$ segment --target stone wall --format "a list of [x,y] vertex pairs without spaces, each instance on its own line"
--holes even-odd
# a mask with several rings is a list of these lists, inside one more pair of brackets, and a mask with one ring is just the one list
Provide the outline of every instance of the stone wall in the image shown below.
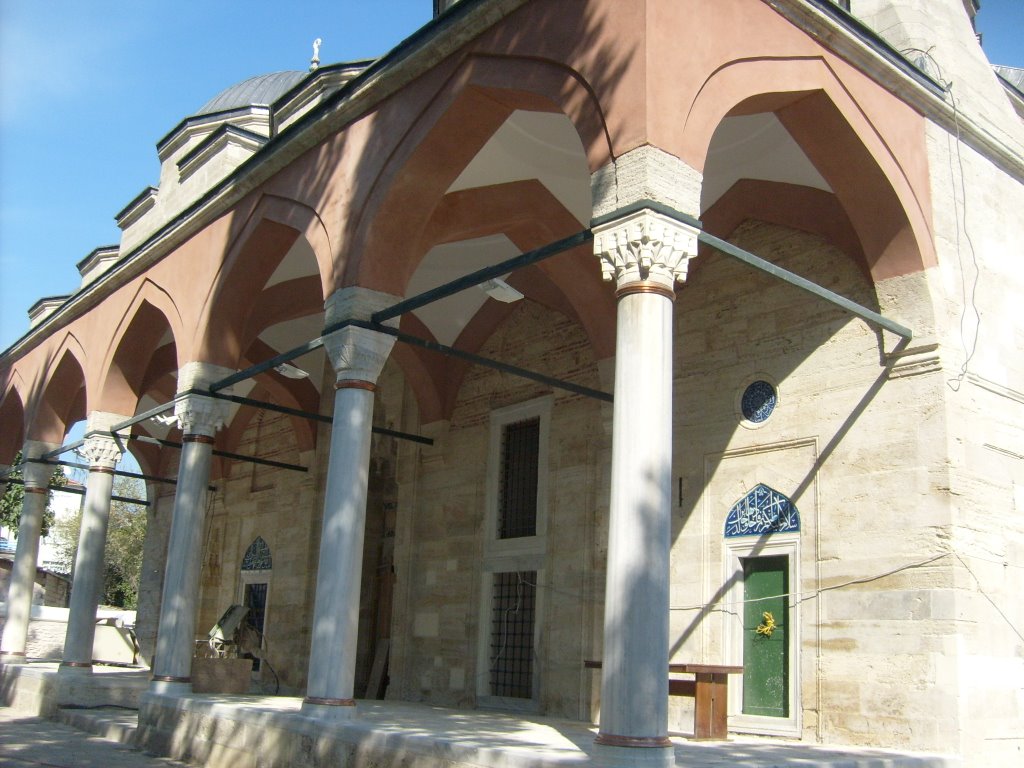
[[[950,532],[950,511],[935,471],[943,467],[942,379],[936,366],[882,368],[879,338],[870,327],[828,303],[711,250],[698,257],[693,274],[677,298],[675,476],[680,485],[673,552],[672,641],[677,660],[742,663],[740,632],[735,616],[742,587],[729,583],[728,541],[723,537],[726,514],[760,482],[789,497],[800,512],[795,585],[791,583],[791,639],[798,643],[793,678],[798,694],[791,728],[767,726],[767,732],[789,733],[817,741],[938,749],[953,747],[946,735],[956,724],[956,691],[945,683],[944,660],[954,639],[944,598],[953,582],[953,565],[943,545]],[[814,236],[749,221],[730,238],[742,247],[866,306],[878,307],[862,266]],[[771,382],[779,391],[775,413],[759,426],[744,421],[738,404],[745,387],[757,378]],[[742,700],[737,680],[733,683],[732,711],[738,715]],[[885,350],[891,350],[896,339],[886,336]]]
[[[304,693],[310,636],[312,596],[322,508],[318,487],[322,484],[312,455],[298,453],[289,417],[268,411],[254,417],[235,452],[308,467],[308,473],[238,461],[229,465],[228,475],[216,482],[206,521],[197,637],[205,637],[230,605],[243,603],[246,583],[268,583],[263,652],[268,663],[253,678],[258,690],[295,694]],[[271,570],[242,571],[246,551],[260,537],[270,549]]]
[[[548,468],[548,520],[542,573],[538,578],[541,629],[536,654],[540,685],[537,697],[541,711],[558,716],[587,718],[592,675],[583,671],[581,661],[595,652],[595,612],[599,603],[594,584],[603,584],[603,564],[596,556],[593,540],[601,538],[599,521],[606,516],[609,442],[603,428],[602,408],[595,401],[477,366],[466,375],[450,423],[425,428],[436,440],[435,446],[418,448],[419,461],[415,472],[399,471],[400,507],[409,502],[415,507],[399,519],[396,561],[401,600],[395,607],[394,663],[389,697],[457,706],[473,706],[488,687],[488,670],[478,663],[481,628],[481,603],[487,577],[483,567],[490,413],[495,409],[552,395]],[[559,314],[529,303],[517,308],[480,351],[482,355],[596,388],[601,385],[588,341],[578,325]]]
[[992,765],[1024,750],[1024,742],[1019,725],[1024,718],[1024,705],[1018,693],[1024,688],[1024,609],[1018,596],[1024,588],[1024,457],[1024,322],[1018,307],[1024,284],[1019,262],[1024,254],[1024,186],[933,125],[927,134],[935,205],[935,236],[939,260],[939,276],[933,281],[942,349],[945,406],[950,426],[946,445],[948,472],[945,492],[950,500],[954,525],[948,548],[954,553],[955,581],[947,596],[949,620],[955,628],[957,664],[944,667],[948,685],[959,688],[959,749],[982,765]]

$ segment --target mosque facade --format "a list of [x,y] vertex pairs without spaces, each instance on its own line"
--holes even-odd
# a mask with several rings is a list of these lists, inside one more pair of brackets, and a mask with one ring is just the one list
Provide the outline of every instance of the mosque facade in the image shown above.
[[974,0],[715,0],[468,0],[435,4],[435,19],[383,58],[259,76],[224,90],[159,141],[160,178],[116,214],[122,240],[80,261],[81,289],[34,305],[28,332],[0,356],[0,464],[24,452],[25,501],[1,647],[5,664],[23,661],[44,486],[72,425],[87,422],[80,446],[91,466],[61,674],[88,675],[106,521],[117,458],[130,450],[147,476],[148,526],[136,633],[157,692],[191,692],[195,657],[231,605],[245,605],[254,634],[251,690],[300,697],[309,716],[345,720],[369,697],[596,721],[599,743],[653,754],[693,726],[694,699],[670,694],[670,663],[721,668],[730,734],[958,754],[969,764],[995,765],[1024,750],[1024,608],[1024,323],[1018,310],[1024,237],[1024,96],[1011,68],[992,69],[973,31]]

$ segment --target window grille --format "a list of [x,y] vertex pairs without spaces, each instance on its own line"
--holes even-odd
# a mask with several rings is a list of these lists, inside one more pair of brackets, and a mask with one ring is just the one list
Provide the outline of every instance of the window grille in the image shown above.
[[[262,643],[265,619],[268,587],[268,583],[253,583],[245,585],[244,598],[245,605],[248,609],[246,620],[247,624],[255,631],[257,641],[261,647]],[[253,661],[253,671],[259,671],[261,666],[261,660],[257,654]]]
[[536,571],[514,571],[494,574],[493,594],[491,614],[490,691],[492,695],[528,699],[532,698],[532,685],[536,591]]
[[536,536],[537,522],[537,497],[540,429],[540,418],[529,419],[503,426],[502,439],[498,515],[498,538],[505,539]]

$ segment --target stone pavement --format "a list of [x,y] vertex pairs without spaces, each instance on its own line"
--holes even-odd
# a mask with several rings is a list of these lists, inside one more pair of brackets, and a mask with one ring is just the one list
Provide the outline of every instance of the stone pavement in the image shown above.
[[27,768],[34,766],[49,768],[167,768],[180,767],[184,764],[164,758],[152,757],[123,744],[87,734],[74,728],[37,717],[29,717],[0,706],[0,768]]
[[[585,766],[621,766],[641,764],[628,761],[597,759],[593,753],[593,729],[583,724],[535,718],[529,721],[503,714],[447,710],[419,705],[363,702],[360,720],[339,730],[364,732],[364,737],[380,742],[391,742],[390,756],[362,754],[355,765],[470,766],[477,768],[581,768]],[[108,737],[91,736],[72,727],[37,718],[22,716],[0,707],[0,768],[170,768],[184,764],[167,759],[149,756],[118,742],[132,740],[137,723],[137,712],[121,707],[61,709],[56,716],[64,722]],[[727,742],[698,742],[682,739],[675,740],[675,765],[681,768],[777,768],[793,766],[804,768],[953,768],[961,763],[954,758],[842,747],[736,738]],[[236,725],[251,720],[263,732],[274,719],[272,712],[287,719],[299,700],[233,696],[230,707],[189,697],[203,715],[222,714]],[[255,754],[220,755],[211,765],[321,765],[350,764],[344,761],[283,762],[252,744]],[[333,729],[322,723],[316,729],[322,733]]]

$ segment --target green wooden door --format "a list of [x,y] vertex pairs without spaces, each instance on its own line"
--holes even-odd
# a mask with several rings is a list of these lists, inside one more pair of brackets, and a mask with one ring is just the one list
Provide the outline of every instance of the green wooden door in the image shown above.
[[[744,577],[743,652],[743,703],[742,710],[744,714],[773,717],[787,717],[789,696],[788,611],[788,556],[783,556],[742,558]],[[774,626],[768,629],[774,620]]]

